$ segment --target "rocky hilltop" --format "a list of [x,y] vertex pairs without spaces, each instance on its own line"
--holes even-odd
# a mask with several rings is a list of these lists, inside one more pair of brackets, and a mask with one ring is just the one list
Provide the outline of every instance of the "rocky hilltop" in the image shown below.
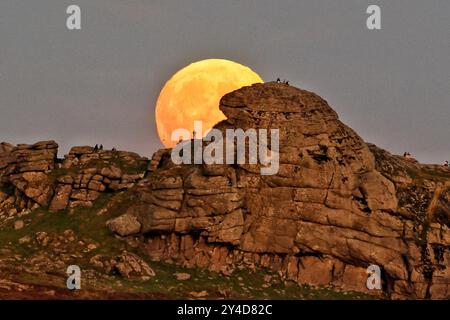
[[[163,149],[155,153],[151,161],[132,153],[120,151],[100,151],[87,147],[74,147],[63,160],[56,157],[57,145],[53,142],[41,142],[34,145],[0,145],[0,175],[1,179],[0,212],[2,219],[9,219],[23,211],[46,207],[50,212],[69,211],[79,207],[92,207],[102,193],[121,192],[123,197],[134,200],[121,207],[119,215],[108,220],[106,225],[118,238],[136,238],[152,260],[176,263],[181,266],[206,268],[228,276],[241,269],[255,270],[263,268],[276,272],[282,279],[300,284],[369,293],[391,298],[444,299],[450,296],[450,171],[443,167],[415,163],[366,143],[350,128],[340,121],[336,113],[325,100],[313,93],[283,84],[267,83],[242,88],[221,98],[220,108],[227,118],[215,126],[222,131],[235,128],[280,129],[279,171],[276,175],[261,176],[259,165],[176,165],[170,161],[170,150]],[[367,290],[367,268],[377,264],[382,270],[382,290]]]
[[[104,150],[96,150],[91,146],[73,147],[64,159],[57,159],[57,151],[58,145],[53,141],[45,141],[30,145],[23,144],[15,146],[5,143],[0,144],[0,186],[6,189],[13,189],[13,195],[7,199],[7,203],[22,209],[35,209],[47,205],[52,213],[70,207],[83,206],[88,207],[92,206],[92,202],[96,200],[101,192],[124,190],[134,186],[135,182],[143,178],[147,163],[147,159],[131,152]],[[3,193],[3,198],[7,196]]]

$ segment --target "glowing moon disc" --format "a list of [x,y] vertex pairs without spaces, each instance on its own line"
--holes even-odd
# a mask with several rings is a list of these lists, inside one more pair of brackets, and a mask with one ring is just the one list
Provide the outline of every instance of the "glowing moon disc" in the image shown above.
[[202,121],[204,134],[217,123],[226,118],[219,109],[219,101],[225,94],[251,84],[264,82],[259,75],[247,67],[232,61],[217,59],[209,59],[193,63],[187,66],[176,73],[172,77],[164,86],[158,98],[156,105],[155,115],[158,133],[163,144],[167,147],[173,147],[178,141],[171,141],[171,135],[174,129],[184,128],[192,132],[193,130],[194,121]]

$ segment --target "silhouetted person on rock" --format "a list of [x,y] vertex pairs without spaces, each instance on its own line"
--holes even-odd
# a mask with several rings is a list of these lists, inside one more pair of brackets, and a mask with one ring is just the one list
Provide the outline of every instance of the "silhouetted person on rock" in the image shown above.
[[98,152],[98,144],[96,144],[94,148],[95,153],[97,150]]
[[418,161],[414,158],[413,157],[410,152],[405,152],[404,155],[404,160],[406,160],[414,163],[418,163]]
[[99,148],[99,150],[103,150],[103,145],[101,144]]

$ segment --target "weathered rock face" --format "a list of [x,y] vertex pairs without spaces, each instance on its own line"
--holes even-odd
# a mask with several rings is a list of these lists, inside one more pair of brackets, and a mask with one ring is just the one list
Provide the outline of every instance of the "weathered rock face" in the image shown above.
[[11,185],[15,188],[14,201],[17,207],[30,209],[48,204],[53,194],[52,185],[47,173],[56,168],[57,158],[57,151],[58,145],[53,141],[42,141],[32,145],[22,144],[15,146],[6,143],[2,143],[0,149],[0,186]]
[[394,156],[373,145],[369,145],[376,157],[376,167],[382,174],[395,183],[399,205],[396,213],[401,217],[405,224],[405,231],[404,240],[409,247],[407,258],[407,263],[410,276],[409,281],[403,281],[399,280],[394,283],[394,290],[400,294],[408,295],[412,290],[417,297],[446,298],[450,296],[449,284],[450,280],[450,262],[449,258],[450,248],[449,216],[450,212],[450,169],[435,165],[422,165],[399,156]]
[[131,152],[111,150],[95,150],[93,147],[85,146],[80,147],[73,147],[65,157],[62,166],[62,171],[67,170],[66,174],[60,174],[56,179],[55,195],[52,200],[50,206],[50,211],[56,212],[64,209],[68,207],[75,207],[79,206],[90,207],[102,192],[124,190],[134,187],[135,183],[144,177],[145,172],[147,165],[147,159]]
[[[174,165],[169,158],[170,149],[158,157],[162,162],[153,166],[155,171],[139,183],[135,191],[139,200],[127,212],[127,222],[134,216],[138,222],[131,227],[120,228],[120,219],[110,224],[123,235],[141,233],[148,235],[148,253],[155,259],[174,260],[187,266],[205,267],[226,273],[238,265],[252,268],[257,265],[277,270],[288,279],[313,285],[330,285],[349,290],[366,291],[367,267],[375,263],[381,268],[383,275],[383,292],[395,298],[407,297],[422,298],[447,298],[450,293],[450,231],[444,222],[448,214],[448,194],[436,199],[440,219],[433,223],[424,212],[419,223],[406,209],[408,204],[398,201],[405,189],[397,180],[383,171],[366,143],[352,130],[339,121],[337,115],[324,100],[312,93],[282,84],[268,83],[242,88],[223,97],[219,106],[228,119],[215,126],[222,131],[228,128],[280,129],[279,171],[276,175],[260,176],[260,165]],[[438,259],[433,251],[438,245],[440,252]],[[433,187],[426,192],[433,197]]]
[[54,212],[62,210],[68,207],[72,208],[79,206],[90,207],[102,192],[125,190],[133,187],[135,183],[144,177],[144,171],[132,173],[125,173],[117,166],[108,162],[104,162],[101,167],[89,167],[73,171],[57,177],[55,184],[55,195],[52,200],[50,206],[50,211]]
[[115,150],[95,150],[95,148],[90,146],[79,146],[71,148],[68,154],[64,156],[64,160],[62,164],[63,168],[85,167],[87,166],[92,167],[92,164],[99,164],[112,161],[120,163],[124,163],[131,167],[141,167],[147,163],[147,159],[135,153],[131,152]]
[[79,206],[92,207],[92,202],[97,199],[102,192],[124,190],[134,187],[135,183],[143,178],[147,167],[147,159],[131,152],[112,150],[96,150],[91,147],[73,147],[61,163],[57,158],[57,151],[58,145],[52,141],[44,141],[31,145],[21,145],[15,146],[5,143],[0,144],[0,188],[9,189],[11,194],[7,194],[7,202],[3,204],[4,209],[0,211],[0,215],[7,217],[11,216],[23,209],[32,209],[49,206],[50,211],[54,212]]
[[[52,141],[39,142],[33,145],[0,144],[0,223],[39,207],[47,207],[54,212],[78,206],[91,206],[102,192],[124,191],[132,205],[120,217],[107,221],[111,231],[123,237],[140,234],[151,257],[156,260],[174,261],[188,267],[204,267],[228,275],[236,268],[270,268],[285,278],[298,283],[360,291],[366,291],[367,267],[374,264],[382,268],[382,290],[369,291],[395,298],[424,298],[441,299],[450,297],[450,170],[440,166],[423,165],[391,154],[365,142],[352,130],[340,122],[337,115],[324,100],[312,93],[282,84],[268,83],[242,88],[223,97],[220,107],[228,119],[216,125],[216,129],[279,129],[279,170],[273,175],[261,175],[261,164],[209,165],[175,165],[171,160],[170,149],[158,150],[150,161],[131,152],[95,149],[91,147],[75,147],[61,160],[56,159],[57,145]],[[127,276],[152,277],[152,272],[138,258],[126,253],[113,261],[97,259],[96,263]]]
[[58,145],[53,141],[42,141],[32,145],[22,144],[15,146],[4,142],[0,144],[0,174],[3,183],[7,182],[8,175],[19,174],[26,172],[47,172],[56,168],[57,152]]
[[[7,173],[9,164],[14,162],[15,160],[13,156],[12,155],[12,151],[14,148],[14,146],[8,143],[4,142],[0,143],[0,179],[6,174]],[[0,185],[4,182],[2,178],[0,181]]]

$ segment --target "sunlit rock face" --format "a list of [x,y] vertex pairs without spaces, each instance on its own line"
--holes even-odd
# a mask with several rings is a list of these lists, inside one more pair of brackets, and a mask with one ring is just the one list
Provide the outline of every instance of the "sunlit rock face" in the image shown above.
[[[265,83],[243,88],[225,95],[220,101],[220,109],[227,118],[214,127],[223,133],[228,129],[279,129],[279,167],[275,175],[261,175],[262,164],[205,165],[175,165],[171,160],[171,149],[161,149],[149,160],[134,153],[86,146],[73,147],[63,159],[57,159],[57,144],[51,140],[29,145],[0,144],[0,223],[38,208],[54,212],[74,212],[75,208],[97,205],[102,193],[117,194],[124,202],[109,201],[97,214],[103,214],[106,207],[115,207],[123,213],[119,218],[110,219],[104,227],[127,241],[139,239],[152,259],[173,262],[189,267],[202,267],[228,275],[238,268],[270,268],[289,281],[316,286],[332,286],[339,289],[363,291],[395,298],[450,299],[450,170],[441,166],[422,165],[365,143],[355,132],[340,122],[337,115],[323,99],[313,93],[278,83]],[[367,266],[376,265],[381,269],[382,290],[367,290]]]
[[58,145],[53,141],[41,141],[32,145],[24,144],[14,145],[2,143],[0,149],[0,187],[3,185],[11,185],[15,190],[16,203],[18,207],[24,207],[28,209],[32,209],[41,206],[47,206],[53,194],[52,183],[48,176],[49,172],[56,168]]
[[[153,161],[155,170],[148,178],[141,181],[135,191],[139,201],[125,213],[138,219],[141,233],[146,235],[149,255],[155,259],[176,261],[187,266],[205,267],[228,274],[237,266],[252,268],[259,266],[272,268],[291,280],[301,283],[324,286],[331,285],[347,290],[368,291],[366,268],[374,263],[382,269],[383,289],[374,292],[387,294],[394,298],[410,297],[423,298],[444,298],[449,296],[450,232],[446,223],[425,223],[426,211],[407,216],[404,202],[399,205],[398,196],[403,194],[394,173],[383,172],[378,160],[368,146],[354,131],[342,123],[327,102],[313,93],[278,83],[254,84],[228,94],[221,99],[220,109],[228,118],[214,127],[224,132],[228,128],[280,129],[279,169],[276,175],[261,176],[260,165],[174,165],[170,160],[170,150],[161,151]],[[438,258],[433,253],[436,245],[445,248]],[[384,162],[396,158],[386,153]],[[431,187],[426,191],[432,195],[436,188]],[[424,169],[417,164],[419,171]]]
[[0,222],[22,210],[31,210],[41,207],[48,208],[52,212],[78,207],[91,207],[94,201],[104,192],[111,192],[129,189],[144,177],[147,166],[147,159],[131,152],[112,150],[100,150],[90,146],[83,146],[73,147],[63,159],[57,159],[58,145],[53,141],[42,141],[31,145],[23,144],[15,145],[0,143],[0,199],[4,199],[4,206],[5,210],[1,211],[2,206],[0,202]]

